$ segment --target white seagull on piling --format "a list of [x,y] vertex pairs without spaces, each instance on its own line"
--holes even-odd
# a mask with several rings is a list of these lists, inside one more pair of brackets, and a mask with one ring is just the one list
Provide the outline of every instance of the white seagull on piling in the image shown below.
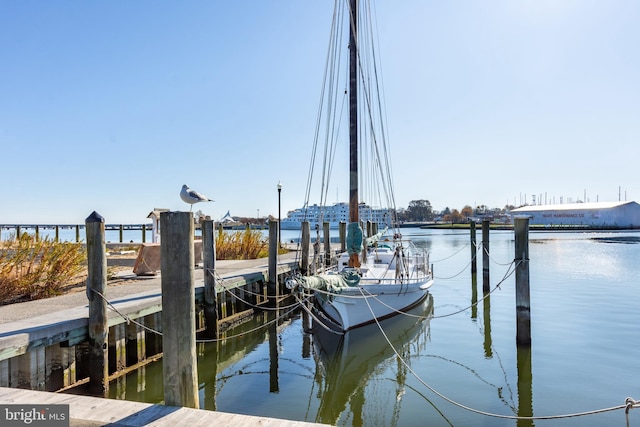
[[183,185],[180,194],[181,199],[185,202],[191,205],[190,211],[193,206],[193,204],[201,202],[213,202],[213,200],[201,194],[194,190],[190,189],[187,185]]

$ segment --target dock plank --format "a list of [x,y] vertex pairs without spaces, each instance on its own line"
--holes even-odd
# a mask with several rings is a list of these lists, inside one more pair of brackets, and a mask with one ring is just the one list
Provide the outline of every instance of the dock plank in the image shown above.
[[135,402],[59,393],[55,393],[0,387],[0,404],[62,404],[69,405],[70,426],[125,426],[138,427],[147,426],[160,427],[186,425],[193,427],[216,425],[234,427],[250,426],[277,427],[301,427],[326,426],[326,424],[320,424],[264,417],[235,414],[230,413]]

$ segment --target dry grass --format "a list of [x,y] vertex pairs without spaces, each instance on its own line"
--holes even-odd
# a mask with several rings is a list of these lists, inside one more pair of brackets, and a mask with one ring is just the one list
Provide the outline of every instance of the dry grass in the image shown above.
[[264,237],[260,231],[248,229],[241,231],[230,233],[224,232],[221,228],[216,238],[216,259],[222,260],[253,259],[268,257],[268,239]]
[[83,246],[75,243],[63,242],[56,242],[48,238],[37,240],[31,235],[23,232],[18,239],[11,239],[0,242],[0,303],[4,304],[19,301],[40,299],[61,294],[65,286],[69,285],[74,279],[85,268],[86,252]]

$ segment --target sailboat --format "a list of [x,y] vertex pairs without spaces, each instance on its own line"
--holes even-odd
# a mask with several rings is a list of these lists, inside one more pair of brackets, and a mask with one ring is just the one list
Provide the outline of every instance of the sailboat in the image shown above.
[[[317,311],[331,328],[343,332],[397,315],[421,303],[427,296],[433,281],[428,252],[423,248],[417,248],[409,241],[404,239],[395,224],[396,212],[391,179],[390,152],[387,144],[382,107],[383,103],[378,76],[372,9],[368,1],[349,0],[349,2],[335,1],[336,6],[324,85],[327,101],[320,103],[334,109],[324,114],[332,123],[323,128],[318,122],[317,129],[326,128],[327,147],[325,151],[323,179],[332,170],[337,144],[333,138],[340,134],[338,115],[342,92],[348,97],[349,125],[349,222],[346,227],[346,251],[338,255],[333,266],[311,276],[295,275],[286,281],[287,287],[293,291],[312,293]],[[359,217],[360,200],[367,190],[370,198],[378,197],[386,202],[392,227],[378,232],[377,225],[362,227],[366,218]],[[341,73],[330,71],[332,67],[340,68],[339,54],[344,41],[339,35],[341,29],[348,29],[348,90],[342,91],[337,80]],[[329,188],[328,180],[322,183],[321,189]],[[365,183],[374,182],[366,191],[363,187]],[[365,160],[365,154],[372,158],[368,164]],[[317,156],[314,148],[311,164]],[[369,235],[364,237],[363,227]],[[326,200],[326,192],[320,196]],[[311,181],[306,194],[310,193]],[[315,148],[319,138],[316,134]]]

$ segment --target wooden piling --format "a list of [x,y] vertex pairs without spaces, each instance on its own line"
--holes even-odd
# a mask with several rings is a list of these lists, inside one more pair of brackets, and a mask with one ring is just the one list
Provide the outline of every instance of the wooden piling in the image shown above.
[[323,234],[324,250],[325,266],[329,266],[331,262],[331,253],[330,230],[330,222],[323,222]]
[[516,282],[516,320],[517,324],[516,339],[518,345],[531,346],[530,305],[529,261],[528,233],[529,231],[529,217],[525,216],[516,216],[514,220],[515,244],[515,256],[516,268],[515,272]]
[[346,250],[346,229],[347,223],[345,222],[340,222],[339,225],[339,234],[340,248],[340,252],[345,252]]
[[278,259],[278,224],[277,220],[269,220],[269,253],[268,272],[269,284],[268,295],[270,298],[270,302],[276,303],[278,295],[277,261]]
[[55,227],[55,242],[59,242],[59,227],[57,224]]
[[490,260],[489,255],[489,242],[490,220],[483,220],[482,225],[482,239],[483,261],[483,294],[490,292],[490,283],[489,264]]
[[303,221],[301,225],[302,228],[301,233],[302,242],[301,243],[301,271],[302,275],[307,275],[309,272],[309,266],[310,232],[310,223],[307,221]]
[[210,338],[217,338],[219,330],[217,311],[217,305],[215,283],[215,260],[216,254],[214,224],[213,220],[208,219],[201,221],[202,231],[204,281],[204,296],[205,302],[204,307],[204,311],[206,330],[205,335]]
[[75,227],[75,238],[76,243],[80,242],[80,227],[81,226],[77,225]]
[[35,227],[35,240],[36,242],[40,240],[39,231],[39,227],[37,224]]
[[163,356],[164,399],[166,405],[195,408],[199,408],[195,335],[194,230],[193,218],[191,212],[162,212],[160,216],[161,232],[161,263],[162,267],[161,278],[162,300]]
[[477,271],[477,251],[476,228],[476,223],[472,220],[470,223],[470,233],[471,255],[471,272],[473,276]]
[[123,241],[123,236],[124,226],[121,224],[120,223],[119,230],[119,242],[122,243]]
[[105,233],[105,219],[94,211],[85,221],[88,271],[87,284],[87,296],[89,300],[89,325],[88,329],[89,335],[89,383],[88,390],[90,394],[106,397],[109,389],[108,374],[108,326],[106,297],[107,267]]

